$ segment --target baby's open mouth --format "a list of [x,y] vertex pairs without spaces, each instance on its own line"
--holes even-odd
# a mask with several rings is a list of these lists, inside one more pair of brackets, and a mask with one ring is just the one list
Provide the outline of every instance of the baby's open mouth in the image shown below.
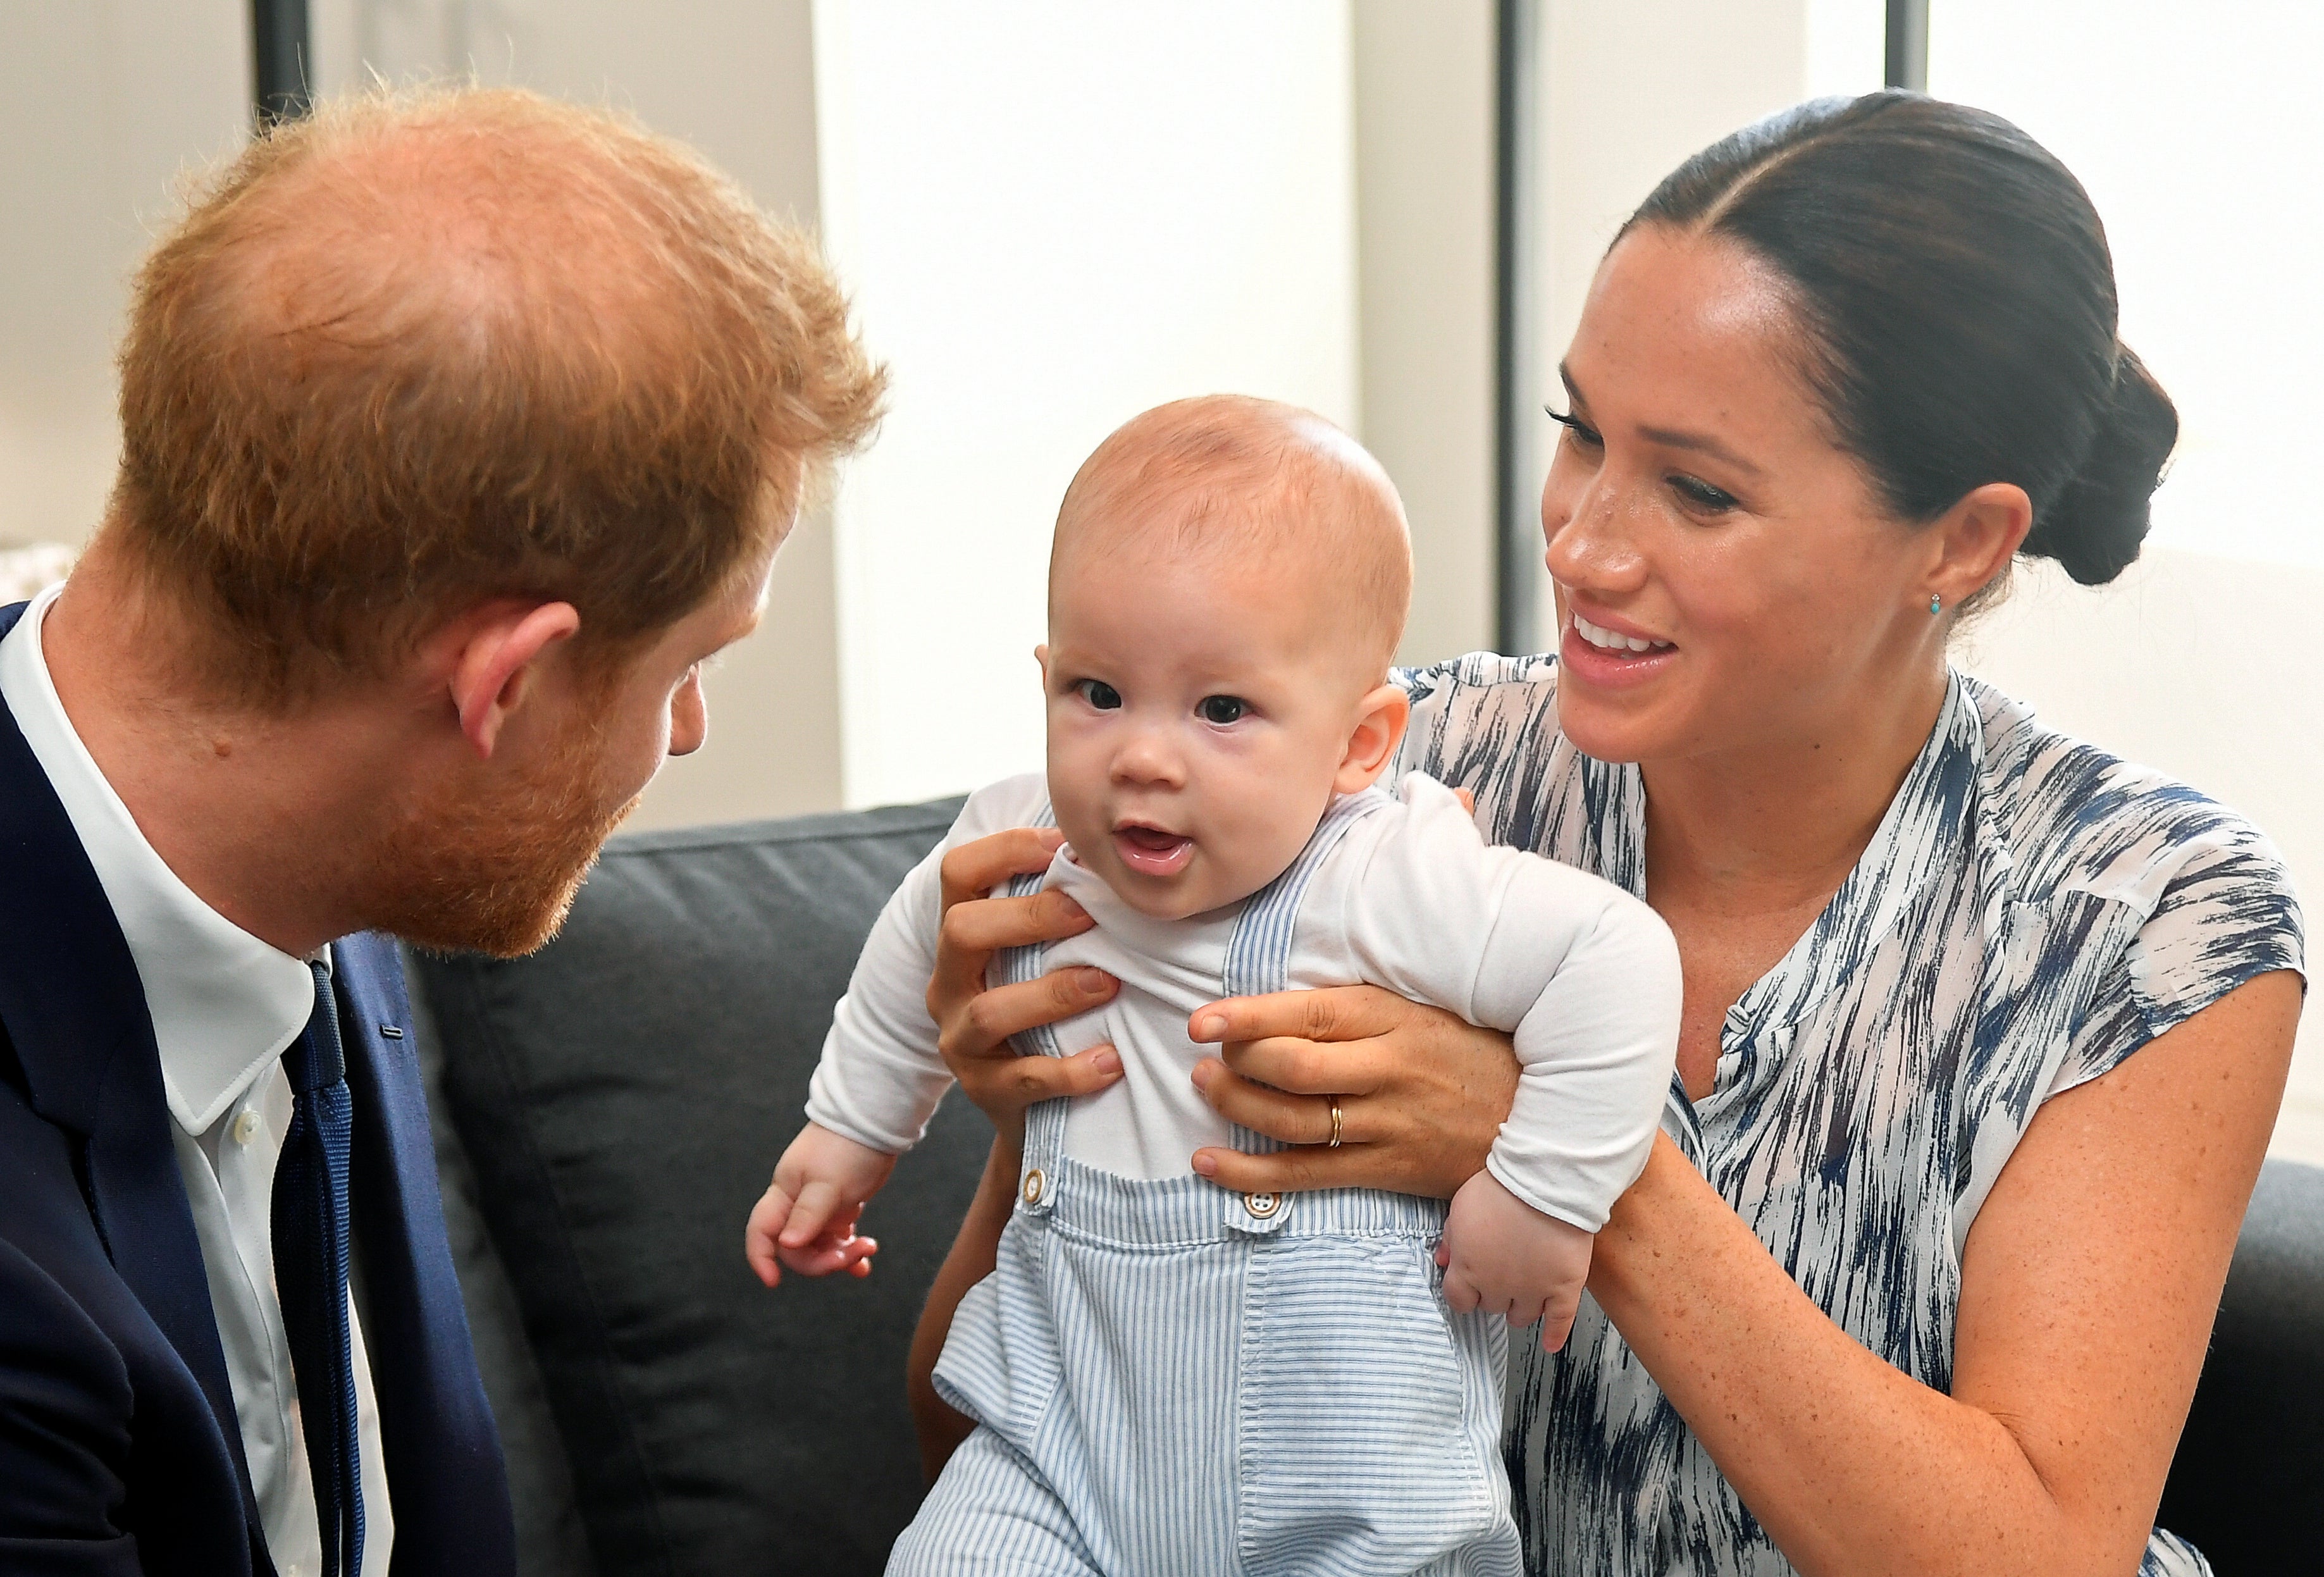
[[1174,875],[1189,862],[1194,847],[1192,838],[1149,826],[1127,825],[1116,828],[1112,835],[1117,855],[1130,871],[1150,876]]

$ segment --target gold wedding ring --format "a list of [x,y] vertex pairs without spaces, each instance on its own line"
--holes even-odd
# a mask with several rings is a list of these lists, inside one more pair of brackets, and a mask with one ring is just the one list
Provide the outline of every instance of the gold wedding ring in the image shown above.
[[1336,1096],[1328,1097],[1331,1121],[1330,1135],[1326,1148],[1336,1148],[1342,1147],[1343,1132],[1343,1118],[1340,1099]]

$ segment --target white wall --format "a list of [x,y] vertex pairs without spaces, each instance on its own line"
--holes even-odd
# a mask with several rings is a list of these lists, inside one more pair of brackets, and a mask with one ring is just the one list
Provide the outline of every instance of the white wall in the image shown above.
[[1120,420],[1162,400],[1227,388],[1289,400],[1354,427],[1358,412],[1350,31],[1346,0],[1091,6],[1057,0],[1014,0],[969,8],[917,0],[871,10],[835,0],[816,5],[817,95],[825,229],[873,346],[894,368],[894,409],[878,446],[849,469],[836,508],[845,798],[859,805],[950,792],[1041,764],[1041,706],[1031,649],[1042,639],[1046,550],[1057,502],[1078,463]]
[[2183,426],[2170,483],[2156,497],[2156,540],[2172,546],[2251,560],[2324,567],[2324,540],[2304,499],[2305,471],[2324,412],[2324,314],[2313,309],[2315,260],[2324,243],[2315,152],[2324,141],[2324,103],[2315,93],[2315,62],[2324,52],[2324,8],[2304,0],[2239,0],[2235,5],[2188,6],[2171,0],[1945,0],[1932,11],[1932,90],[2009,116],[2056,153],[2085,185],[2107,225],[2121,294],[2121,331],[2178,401]]
[[119,457],[113,357],[128,276],[146,249],[151,225],[171,210],[173,181],[183,169],[239,144],[249,122],[248,6],[236,0],[77,0],[71,5],[18,1],[5,9],[6,47],[0,51],[0,187],[8,217],[0,228],[0,543],[81,542],[97,523]]
[[1495,8],[1480,0],[1426,6],[1402,0],[1356,0],[1352,6],[1360,291],[1360,437],[1385,466],[1403,494],[1416,548],[1413,604],[1399,659],[1417,663],[1490,646],[1494,631]]

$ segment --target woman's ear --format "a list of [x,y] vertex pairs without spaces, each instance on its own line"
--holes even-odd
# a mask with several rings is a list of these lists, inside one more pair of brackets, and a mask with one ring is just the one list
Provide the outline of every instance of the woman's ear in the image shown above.
[[1358,713],[1342,760],[1333,783],[1337,794],[1355,793],[1373,784],[1392,761],[1409,720],[1410,700],[1402,687],[1387,683],[1366,694],[1358,704]]
[[2025,490],[2010,483],[1986,484],[1967,493],[1932,528],[1937,552],[1927,576],[1926,592],[1939,598],[1944,607],[1956,607],[2004,572],[2031,528],[2032,506]]

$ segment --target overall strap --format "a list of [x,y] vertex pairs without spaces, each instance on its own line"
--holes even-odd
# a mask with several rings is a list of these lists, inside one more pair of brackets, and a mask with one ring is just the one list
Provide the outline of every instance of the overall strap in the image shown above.
[[[1249,900],[1230,937],[1222,973],[1222,997],[1265,995],[1286,989],[1297,918],[1306,893],[1317,872],[1338,844],[1359,821],[1385,808],[1391,801],[1382,790],[1372,788],[1340,798],[1329,807],[1302,853],[1286,871]],[[1285,1148],[1281,1142],[1237,1125],[1234,1144],[1248,1153],[1267,1153]]]
[[[1020,1195],[1028,1187],[1035,1192],[1023,1198],[1028,1207],[1039,1207],[1038,1184],[1028,1181],[1052,1172],[1062,1149],[1067,1100],[1060,1098],[1038,1103],[1028,1111],[1020,1184]],[[993,967],[1000,984],[1022,983],[1038,979],[1046,971],[1047,944],[1038,943],[1001,950]],[[1011,1038],[1019,1055],[1056,1057],[1062,1054],[1052,1027],[1044,1025]],[[1043,889],[1046,871],[1017,874],[1007,883],[1006,895],[1014,898],[1031,896]],[[1047,800],[1028,825],[1039,828],[1056,825],[1053,806]]]
[[1300,854],[1281,875],[1249,899],[1230,939],[1222,969],[1222,991],[1229,998],[1266,994],[1285,989],[1297,917],[1307,890],[1322,863],[1358,821],[1386,807],[1390,800],[1377,788],[1339,798],[1328,809]]

